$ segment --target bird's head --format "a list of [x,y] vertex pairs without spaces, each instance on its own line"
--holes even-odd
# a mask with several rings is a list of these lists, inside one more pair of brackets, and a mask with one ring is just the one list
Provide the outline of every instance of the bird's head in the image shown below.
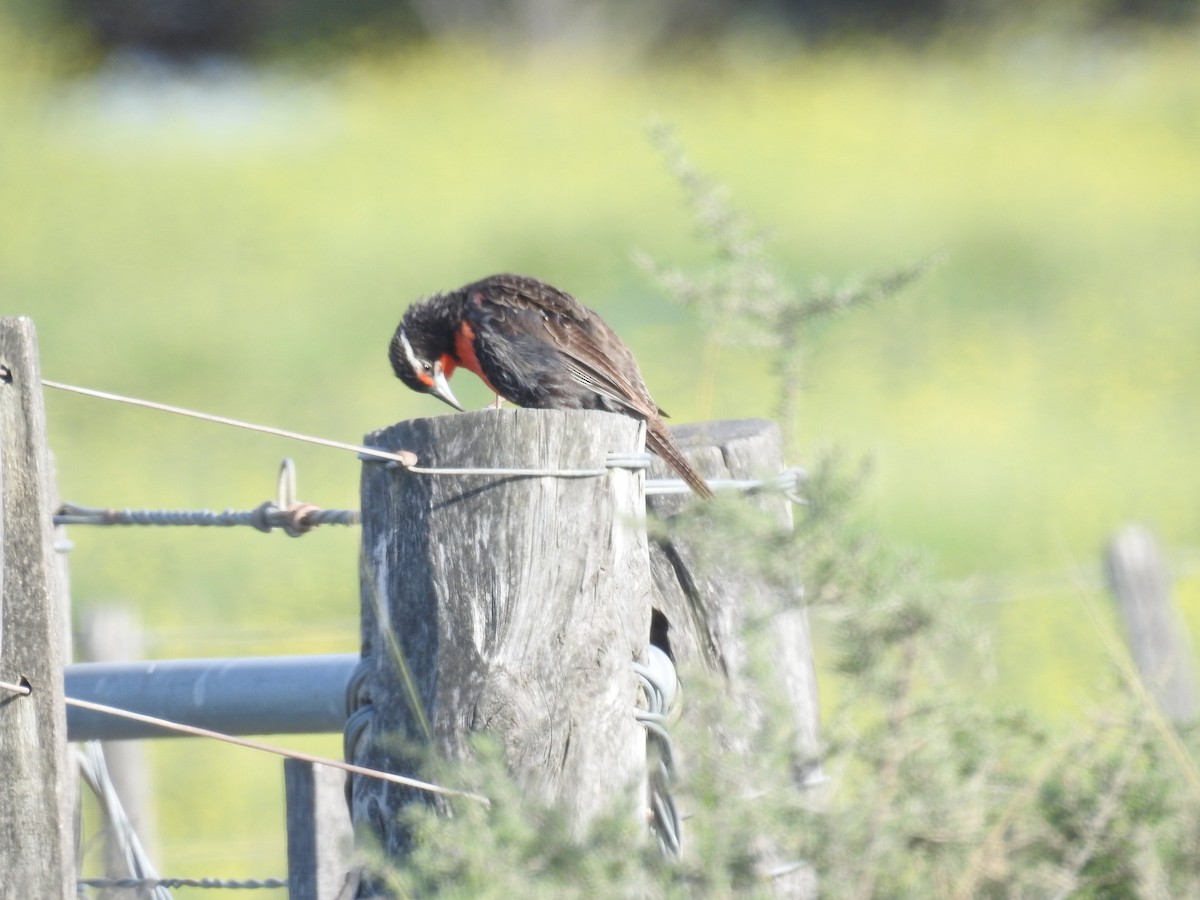
[[414,391],[431,394],[456,409],[464,410],[451,391],[447,380],[457,365],[452,354],[453,340],[453,329],[450,324],[439,322],[435,302],[440,296],[417,302],[408,310],[393,336],[389,348],[389,359],[397,377]]

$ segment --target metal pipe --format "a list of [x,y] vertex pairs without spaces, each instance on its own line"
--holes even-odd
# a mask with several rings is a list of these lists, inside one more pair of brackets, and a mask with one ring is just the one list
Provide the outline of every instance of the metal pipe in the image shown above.
[[[238,658],[185,659],[73,664],[65,666],[65,694],[69,697],[95,702],[234,735],[250,735],[342,732],[346,719],[345,688],[360,657],[356,654],[331,654],[327,655]],[[174,736],[170,731],[96,712],[67,707],[67,736],[69,741],[138,739]]]

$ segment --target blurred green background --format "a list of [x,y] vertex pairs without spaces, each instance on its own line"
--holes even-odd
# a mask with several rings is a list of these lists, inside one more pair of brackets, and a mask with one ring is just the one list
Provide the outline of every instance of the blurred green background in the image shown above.
[[[778,261],[799,287],[844,279],[944,251],[947,261],[895,301],[813,327],[799,464],[828,446],[874,461],[864,517],[893,539],[931,554],[942,578],[964,584],[961,614],[988,636],[992,664],[962,668],[989,703],[1029,709],[1056,728],[1106,700],[1114,618],[1102,586],[1100,549],[1118,524],[1145,521],[1165,543],[1189,628],[1200,629],[1200,414],[1200,38],[1193,4],[1064,3],[1015,7],[861,4],[759,4],[742,16],[715,2],[688,16],[686,4],[607,5],[594,20],[560,3],[551,19],[438,20],[433,3],[367,5],[361,18],[313,19],[268,3],[227,35],[157,34],[114,26],[123,4],[0,5],[0,295],[3,311],[36,319],[45,377],[349,441],[402,418],[443,413],[436,401],[408,393],[390,374],[384,348],[409,301],[498,270],[529,272],[568,290],[601,312],[634,347],[655,396],[677,421],[769,415],[775,394],[769,362],[750,350],[721,347],[713,373],[698,370],[703,333],[631,261],[635,250],[685,265],[706,263],[677,187],[646,135],[651,120],[672,124],[695,165],[730,188],[734,204],[768,229]],[[252,532],[78,529],[70,559],[74,610],[116,601],[140,611],[154,657],[346,652],[357,650],[357,534],[328,528],[298,540]],[[326,507],[358,506],[355,456],[49,391],[49,430],[64,499],[100,506],[250,508],[272,497],[279,458],[296,458],[301,498]],[[280,762],[244,751],[182,740],[153,743],[163,873],[175,876],[272,876],[284,873]],[[338,737],[276,740],[339,755]],[[463,375],[454,386],[463,401],[484,405],[486,393]]]

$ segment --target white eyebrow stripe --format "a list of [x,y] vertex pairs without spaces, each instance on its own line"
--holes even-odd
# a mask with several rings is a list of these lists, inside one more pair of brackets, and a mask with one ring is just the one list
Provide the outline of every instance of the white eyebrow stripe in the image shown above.
[[399,338],[407,360],[414,373],[422,370],[423,366],[416,358],[410,343],[406,336],[404,329],[400,329]]

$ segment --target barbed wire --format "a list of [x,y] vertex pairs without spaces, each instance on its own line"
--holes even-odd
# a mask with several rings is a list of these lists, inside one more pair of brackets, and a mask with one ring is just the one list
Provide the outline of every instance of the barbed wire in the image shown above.
[[[361,512],[354,509],[326,509],[306,503],[283,507],[272,501],[267,501],[251,510],[165,510],[89,507],[63,501],[53,517],[55,526],[158,526],[229,527],[248,526],[266,534],[280,527],[290,536],[300,536],[321,525],[355,526],[361,524]],[[780,490],[796,503],[805,502],[794,493],[804,474],[792,468],[771,479],[710,479],[707,484],[715,491],[732,490],[751,492],[763,489]],[[590,477],[603,474],[605,470],[505,469],[428,469],[409,467],[408,471],[436,475],[483,475],[515,477]],[[646,496],[691,494],[693,489],[681,479],[647,479],[645,489]]]
[[150,889],[189,888],[232,889],[285,889],[289,886],[286,880],[276,878],[256,879],[182,878],[93,878],[79,879],[76,884],[81,888],[140,890]]
[[166,510],[91,508],[67,502],[61,504],[54,517],[54,525],[157,526],[179,526],[224,527],[249,526],[266,534],[280,527],[291,536],[298,536],[320,525],[337,525],[350,526],[360,524],[359,510],[341,509],[324,509],[306,504],[301,508],[282,509],[269,501],[251,510],[214,512],[209,510]]
[[[63,504],[55,518],[56,524],[121,525],[249,525],[263,530],[325,524],[354,525],[355,510],[327,510],[307,504],[298,512],[288,503],[281,502],[246,511],[113,510]],[[394,452],[328,439],[99,390],[42,379],[42,384],[49,388],[142,407],[358,453],[360,459],[373,459],[423,475],[534,475],[591,477],[604,474],[605,469],[558,470],[540,469],[429,468],[417,466],[418,459],[415,453],[403,450]],[[1078,571],[985,575],[953,582],[963,587],[983,586],[988,596],[979,598],[982,603],[1015,601],[1056,589],[1060,581],[1078,586],[1080,578]],[[767,479],[711,479],[708,484],[716,490],[743,490],[778,489],[798,504],[806,502],[796,494],[806,477],[803,469],[791,468]],[[652,457],[646,453],[611,453],[606,460],[606,468],[647,469]],[[690,492],[690,488],[680,479],[647,479],[645,492],[648,497]],[[1190,577],[1200,572],[1200,551],[1188,547],[1189,555],[1176,573],[1179,577]],[[1099,588],[1102,580],[1088,568],[1084,574]],[[148,516],[160,521],[141,521]]]
[[289,536],[297,537],[320,525],[332,524],[349,525],[359,524],[360,516],[357,510],[322,509],[298,499],[296,468],[293,459],[285,458],[281,464],[277,482],[277,496],[275,501],[267,501],[252,510],[242,511],[226,510],[219,513],[206,510],[144,510],[91,508],[69,503],[61,504],[54,517],[54,525],[111,525],[228,527],[247,525],[265,533],[281,527]]

